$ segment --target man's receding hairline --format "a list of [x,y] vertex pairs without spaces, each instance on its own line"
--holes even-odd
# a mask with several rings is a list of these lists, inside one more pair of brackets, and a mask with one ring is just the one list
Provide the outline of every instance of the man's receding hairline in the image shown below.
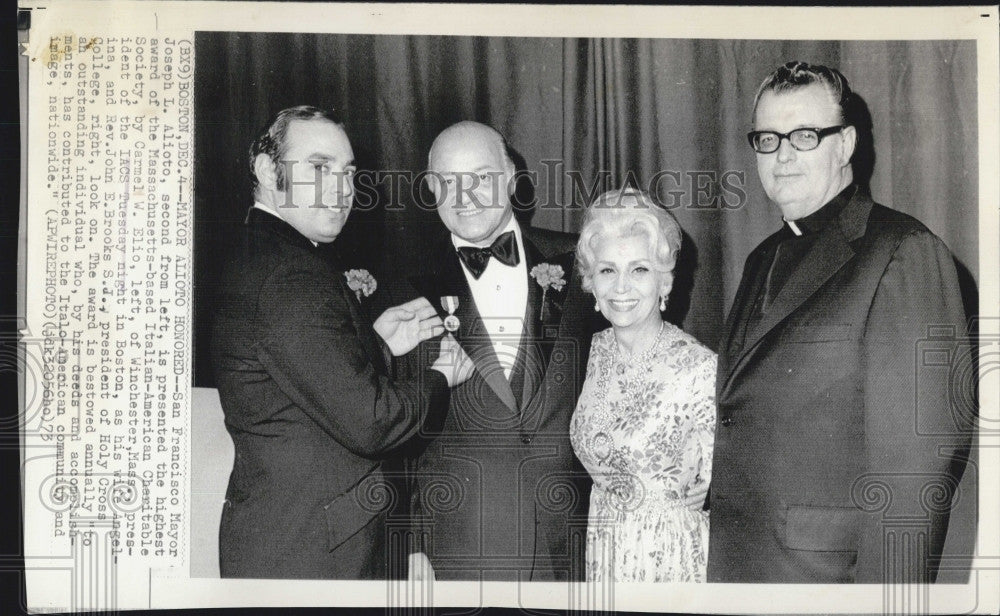
[[433,141],[428,153],[428,169],[433,171],[435,152],[443,148],[442,141],[447,145],[447,140],[464,139],[477,142],[485,141],[496,149],[499,154],[499,159],[502,164],[509,162],[513,163],[506,150],[506,142],[503,136],[495,128],[477,122],[465,121],[450,126],[442,131]]
[[312,123],[324,123],[329,124],[337,128],[346,135],[346,128],[344,124],[322,117],[314,117],[310,118],[294,118],[289,121],[286,133],[291,130],[291,128],[297,124],[305,125]]
[[287,123],[285,131],[284,137],[278,145],[278,151],[279,157],[283,158],[288,152],[290,139],[289,134],[297,123],[305,125],[305,124],[321,122],[329,124],[339,129],[345,138],[351,143],[344,124],[325,117],[318,116],[307,118],[293,118]]

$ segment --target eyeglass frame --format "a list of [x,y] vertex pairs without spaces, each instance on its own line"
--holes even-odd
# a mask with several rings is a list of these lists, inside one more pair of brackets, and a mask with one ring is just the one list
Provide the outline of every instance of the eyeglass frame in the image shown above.
[[[752,149],[759,154],[769,154],[777,152],[780,149],[782,141],[787,139],[790,145],[797,151],[811,151],[818,148],[823,139],[845,129],[851,125],[836,125],[820,129],[811,127],[801,127],[787,133],[782,133],[775,131],[751,131],[747,133],[747,137]],[[817,143],[815,147],[804,150],[796,146],[791,139],[791,135],[800,131],[810,131],[816,133],[817,137]],[[771,134],[778,137],[778,146],[773,150],[764,152],[757,149],[754,144],[754,137],[765,134]]]

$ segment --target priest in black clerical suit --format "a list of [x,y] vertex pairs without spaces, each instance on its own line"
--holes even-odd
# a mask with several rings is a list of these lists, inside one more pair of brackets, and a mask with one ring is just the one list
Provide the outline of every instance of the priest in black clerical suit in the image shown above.
[[713,461],[708,579],[715,582],[844,583],[933,582],[962,462],[954,455],[969,443],[969,419],[956,415],[948,362],[954,360],[955,341],[964,335],[964,316],[954,263],[946,246],[915,218],[873,202],[867,190],[854,184],[850,162],[857,135],[848,113],[853,96],[843,76],[835,69],[792,62],[779,69],[762,84],[755,107],[755,129],[750,135],[763,187],[784,215],[784,226],[749,254],[720,347],[717,389],[718,419]]

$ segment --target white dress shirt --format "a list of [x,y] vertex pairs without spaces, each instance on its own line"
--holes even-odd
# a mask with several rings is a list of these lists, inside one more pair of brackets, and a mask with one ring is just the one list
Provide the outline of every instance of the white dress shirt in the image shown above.
[[[501,233],[514,231],[520,262],[515,266],[507,266],[491,256],[484,271],[477,281],[462,262],[462,269],[479,313],[505,376],[509,379],[519,348],[524,326],[524,319],[528,297],[528,277],[523,240],[519,226],[513,216]],[[452,242],[455,247],[476,246],[452,234]]]

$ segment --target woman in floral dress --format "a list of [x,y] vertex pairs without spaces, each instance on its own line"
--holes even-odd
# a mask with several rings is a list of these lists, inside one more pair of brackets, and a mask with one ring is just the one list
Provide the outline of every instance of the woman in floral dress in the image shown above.
[[672,215],[641,192],[627,189],[602,194],[587,211],[577,251],[584,288],[595,294],[596,307],[613,326],[594,335],[585,382],[571,425],[571,438],[576,454],[593,478],[588,528],[586,563],[587,581],[705,581],[709,517],[701,506],[710,476],[716,412],[714,396],[716,355],[689,335],[661,318],[673,279],[672,272],[681,243],[681,229]]

